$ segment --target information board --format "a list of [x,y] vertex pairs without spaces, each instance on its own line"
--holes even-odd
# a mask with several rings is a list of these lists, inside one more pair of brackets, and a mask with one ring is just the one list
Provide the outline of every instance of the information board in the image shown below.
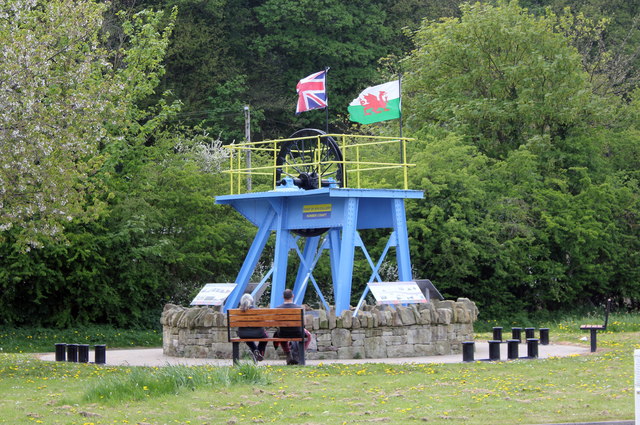
[[191,305],[208,305],[219,306],[223,304],[226,299],[231,293],[237,285],[236,283],[207,283],[201,290],[196,297],[192,300]]
[[400,304],[423,303],[427,302],[427,300],[415,281],[408,281],[406,282],[372,282],[368,283],[369,288],[376,300],[380,304]]

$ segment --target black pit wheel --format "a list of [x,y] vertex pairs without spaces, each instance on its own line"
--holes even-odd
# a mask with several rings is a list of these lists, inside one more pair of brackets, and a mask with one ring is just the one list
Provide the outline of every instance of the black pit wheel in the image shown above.
[[[344,187],[343,158],[338,145],[334,139],[321,130],[315,129],[303,129],[295,132],[290,136],[288,141],[282,142],[276,161],[276,181],[279,186],[285,177],[290,177],[296,186],[306,190],[311,190],[329,186],[333,182],[339,187]],[[318,236],[327,231],[327,227],[317,229],[297,229],[292,232],[304,237]]]
[[344,187],[343,166],[342,162],[343,158],[338,145],[334,139],[321,130],[315,129],[303,129],[297,131],[290,136],[288,141],[282,142],[276,161],[276,182],[280,183],[285,176],[294,179],[295,184],[306,190],[327,186],[332,180],[340,187]]

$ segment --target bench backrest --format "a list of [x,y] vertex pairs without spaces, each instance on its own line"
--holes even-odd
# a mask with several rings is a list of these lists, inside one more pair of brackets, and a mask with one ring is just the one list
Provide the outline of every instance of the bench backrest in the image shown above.
[[288,308],[258,309],[253,308],[243,311],[239,309],[231,309],[227,310],[227,322],[229,328],[236,327],[304,327],[304,310],[300,308]]

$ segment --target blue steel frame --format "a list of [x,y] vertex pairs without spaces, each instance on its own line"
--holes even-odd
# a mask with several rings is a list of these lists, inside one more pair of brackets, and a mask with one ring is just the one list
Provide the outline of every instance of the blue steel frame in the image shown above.
[[[312,190],[292,189],[288,188],[266,192],[220,196],[216,198],[216,203],[230,205],[259,228],[235,281],[237,285],[225,302],[224,311],[237,306],[272,232],[276,235],[273,267],[262,280],[258,288],[265,284],[270,274],[272,286],[270,304],[273,308],[283,302],[282,294],[286,286],[289,250],[295,250],[300,260],[293,289],[297,302],[302,303],[310,280],[327,310],[329,305],[313,275],[313,270],[324,250],[329,250],[336,315],[350,309],[354,256],[356,246],[361,247],[372,270],[370,281],[380,281],[378,270],[390,248],[395,246],[399,281],[412,281],[412,277],[404,199],[421,199],[424,192],[411,190],[327,188]],[[392,229],[391,236],[379,260],[374,264],[362,242],[358,230],[388,228]],[[297,242],[300,237],[293,232],[297,229],[329,228],[324,237],[316,236],[305,238],[304,249],[300,251]]]

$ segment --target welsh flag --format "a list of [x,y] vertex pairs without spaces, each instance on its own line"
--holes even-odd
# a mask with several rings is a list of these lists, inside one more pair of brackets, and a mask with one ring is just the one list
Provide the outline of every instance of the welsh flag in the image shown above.
[[400,98],[399,81],[395,80],[390,82],[368,88],[361,92],[357,98],[352,101],[348,107],[350,115],[350,120],[363,124],[367,124],[399,118],[401,109]]

